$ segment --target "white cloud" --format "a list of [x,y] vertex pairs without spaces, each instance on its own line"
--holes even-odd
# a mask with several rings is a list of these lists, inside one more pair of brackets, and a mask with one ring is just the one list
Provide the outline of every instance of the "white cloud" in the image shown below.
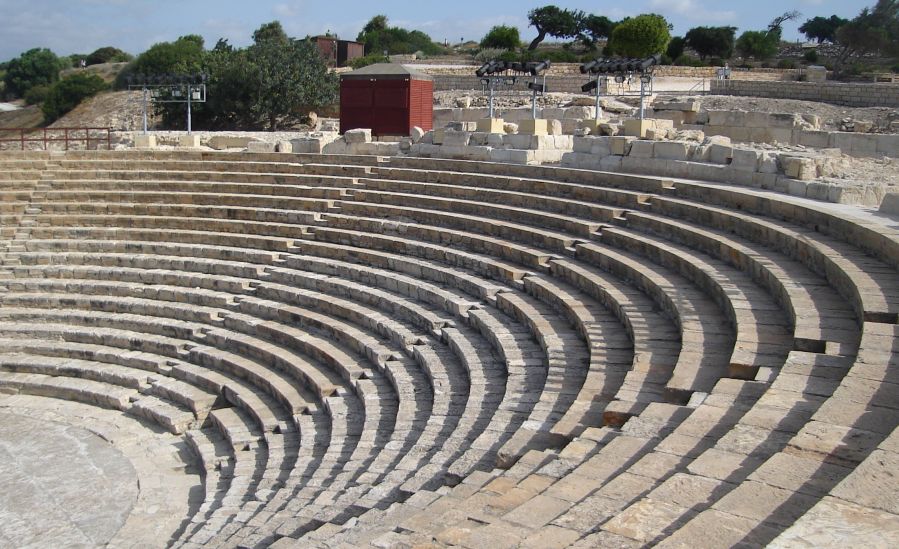
[[670,14],[677,14],[689,20],[701,21],[711,23],[715,22],[720,23],[735,22],[737,18],[736,12],[732,10],[711,10],[703,6],[696,0],[650,0],[650,8],[659,12],[663,15]]

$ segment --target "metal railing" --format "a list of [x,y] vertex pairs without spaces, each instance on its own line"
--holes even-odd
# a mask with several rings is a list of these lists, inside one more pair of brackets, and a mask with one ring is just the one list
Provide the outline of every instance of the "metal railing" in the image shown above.
[[[72,147],[83,144],[85,149],[90,149],[93,143],[95,149],[99,149],[104,143],[107,150],[111,149],[111,128],[87,127],[64,127],[62,128],[0,128],[0,150],[9,150],[7,143],[18,143],[20,150],[51,150],[51,145],[59,143],[63,145],[63,149],[67,151]],[[32,143],[38,143],[40,147],[26,147]]]

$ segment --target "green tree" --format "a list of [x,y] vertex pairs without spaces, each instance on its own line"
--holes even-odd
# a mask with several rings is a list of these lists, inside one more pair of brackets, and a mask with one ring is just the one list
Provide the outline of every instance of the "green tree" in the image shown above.
[[643,14],[633,18],[628,18],[619,23],[612,32],[611,47],[616,54],[632,57],[643,57],[664,52],[671,38],[670,33],[670,26],[663,16],[656,14]]
[[375,16],[365,25],[360,33],[360,35],[367,33],[386,30],[388,27],[388,19],[386,15],[381,14]]
[[442,52],[443,48],[434,43],[428,35],[420,31],[415,30],[411,31],[397,27],[387,27],[387,17],[380,15],[374,17],[363,29],[356,38],[365,45],[365,51],[367,55],[380,54],[386,51],[390,54],[410,54],[420,51],[428,55],[435,55]]
[[841,47],[835,69],[838,70],[848,59],[871,53],[879,53],[892,56],[899,56],[899,0],[879,0],[873,8],[864,8],[859,15],[837,29],[836,34],[837,42]]
[[50,123],[58,119],[80,104],[83,100],[96,94],[108,88],[107,84],[97,75],[84,72],[76,72],[76,73],[56,83],[51,86],[41,107],[45,117],[45,122]]
[[[282,39],[277,32],[267,32],[275,27],[267,23],[254,34],[254,44],[245,49],[235,49],[224,40],[219,40],[214,49],[206,53],[202,69],[208,74],[207,89],[207,102],[196,106],[194,121],[198,127],[213,129],[248,130],[278,130],[294,126],[302,122],[309,112],[334,103],[337,98],[338,85],[337,76],[329,72],[316,47],[310,40]],[[177,126],[184,118],[184,104],[166,104],[166,120]]]
[[125,62],[133,60],[133,56],[115,47],[107,46],[98,49],[85,57],[79,57],[86,60],[87,65],[91,65],[114,62]]
[[274,41],[281,44],[287,43],[289,39],[282,26],[279,21],[273,21],[262,25],[262,26],[253,33],[252,38],[255,44],[268,41]]
[[595,50],[597,42],[603,39],[608,39],[611,35],[615,27],[615,23],[605,16],[600,16],[593,14],[583,16],[579,23],[579,27],[578,40],[589,50]]
[[825,42],[835,43],[836,39],[836,30],[850,21],[849,20],[833,15],[828,18],[817,16],[807,20],[797,29],[808,37],[806,38],[816,40],[818,44]]
[[24,53],[8,62],[4,79],[6,93],[16,97],[23,97],[30,88],[36,86],[48,86],[59,80],[59,71],[63,68],[63,64],[53,52],[45,48],[35,48]]
[[751,57],[760,60],[764,60],[769,59],[778,53],[780,33],[774,33],[763,31],[744,31],[737,40],[735,46],[740,55],[745,58]]
[[479,44],[483,48],[494,48],[510,50],[517,49],[520,45],[520,39],[519,32],[517,27],[503,25],[499,25],[493,27],[484,37]]
[[667,47],[666,54],[672,61],[677,59],[683,55],[685,47],[685,38],[680,36],[671,38]]
[[200,72],[204,58],[203,39],[196,35],[182,36],[174,42],[164,42],[155,44],[149,49],[141,54],[120,72],[116,80],[116,87],[120,89],[126,87],[128,76],[138,74],[147,75],[184,74]]
[[581,29],[581,22],[585,17],[582,11],[563,9],[553,5],[550,5],[534,9],[528,13],[529,25],[535,27],[538,33],[537,37],[528,46],[528,50],[535,50],[540,43],[548,36],[559,38],[572,38],[577,37]]
[[684,37],[685,45],[694,50],[700,57],[703,61],[709,56],[727,59],[733,55],[735,44],[735,37],[736,27],[696,27],[689,30]]

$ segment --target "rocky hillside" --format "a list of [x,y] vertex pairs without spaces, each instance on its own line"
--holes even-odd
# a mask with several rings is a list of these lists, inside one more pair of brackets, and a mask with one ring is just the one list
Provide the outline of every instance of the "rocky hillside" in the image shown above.
[[[88,99],[49,127],[108,127],[115,131],[127,131],[138,130],[142,128],[142,111],[141,96],[139,92],[116,91],[116,92],[103,93]],[[152,108],[151,104],[150,109],[150,124],[153,125]]]

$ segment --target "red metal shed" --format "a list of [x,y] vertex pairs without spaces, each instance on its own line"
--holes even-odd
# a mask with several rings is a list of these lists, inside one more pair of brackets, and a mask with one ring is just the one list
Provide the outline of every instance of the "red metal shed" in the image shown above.
[[375,136],[403,136],[410,135],[412,127],[417,126],[425,130],[433,129],[433,82],[431,77],[398,64],[382,63],[372,65],[341,75],[340,114],[340,128],[341,134],[351,129],[370,128]]

